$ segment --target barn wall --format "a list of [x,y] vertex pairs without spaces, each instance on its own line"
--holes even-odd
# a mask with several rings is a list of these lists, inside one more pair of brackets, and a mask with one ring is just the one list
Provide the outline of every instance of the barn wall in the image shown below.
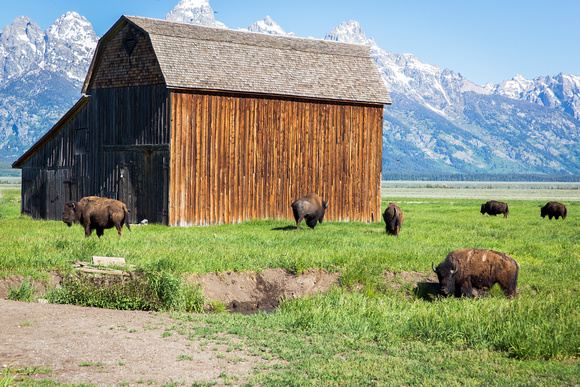
[[84,171],[86,176],[94,177],[94,183],[86,182],[92,194],[120,200],[126,204],[130,212],[130,222],[135,223],[146,219],[150,222],[167,224],[167,202],[169,162],[169,138],[167,90],[161,86],[143,86],[97,89],[93,90],[91,95],[93,106],[91,121],[95,145],[90,156],[89,170]]
[[78,185],[76,166],[78,166],[75,148],[76,134],[88,127],[88,120],[89,104],[85,104],[46,142],[22,165],[21,212],[36,219],[61,220],[65,201],[76,200]]
[[170,197],[169,225],[178,226],[233,223],[256,218],[293,218],[290,205],[294,200],[310,192],[315,192],[330,203],[324,220],[353,221],[371,221],[380,219],[380,186],[383,107],[280,99],[172,92],[172,119]]
[[93,195],[118,199],[126,203],[130,212],[130,221],[134,223],[146,219],[150,222],[167,224],[169,156],[169,137],[167,92],[164,86],[136,86],[138,87],[99,89],[93,90],[90,101],[24,163],[22,169],[22,213],[28,214],[37,219],[61,220],[65,202]]

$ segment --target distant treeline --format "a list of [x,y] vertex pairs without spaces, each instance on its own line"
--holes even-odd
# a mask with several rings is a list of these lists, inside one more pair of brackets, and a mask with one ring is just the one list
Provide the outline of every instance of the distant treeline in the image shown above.
[[527,173],[511,174],[477,173],[470,174],[452,173],[413,173],[387,172],[382,174],[382,180],[389,180],[418,181],[465,181],[516,182],[580,182],[580,174],[564,175],[551,175]]
[[0,177],[20,177],[21,175],[21,170],[19,169],[13,169],[12,167],[12,163],[10,162],[0,162]]

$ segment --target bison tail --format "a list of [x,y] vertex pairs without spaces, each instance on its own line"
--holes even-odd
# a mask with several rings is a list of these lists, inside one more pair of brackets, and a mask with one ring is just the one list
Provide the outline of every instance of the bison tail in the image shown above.
[[124,212],[125,214],[125,224],[128,230],[131,231],[130,227],[129,216],[128,210],[125,208]]

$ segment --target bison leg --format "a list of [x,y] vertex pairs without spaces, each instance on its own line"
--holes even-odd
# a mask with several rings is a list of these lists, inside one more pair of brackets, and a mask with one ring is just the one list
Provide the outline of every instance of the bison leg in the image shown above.
[[504,292],[505,295],[509,297],[513,297],[517,295],[517,285],[514,281],[514,283],[509,285],[508,287],[500,286]]
[[119,237],[120,236],[122,236],[122,224],[115,224],[115,228],[117,229]]
[[315,217],[307,217],[306,220],[307,225],[312,229],[315,227],[318,221],[319,220]]
[[90,237],[92,233],[92,229],[89,224],[85,225],[84,224],[85,233],[85,237]]
[[297,218],[296,223],[297,229],[300,229],[300,225],[303,219],[302,217],[298,217],[298,220]]
[[102,228],[96,228],[96,232],[98,237],[100,238],[104,233],[104,229]]
[[302,222],[303,218],[303,217],[298,210],[294,204],[293,203],[292,208],[294,217],[296,221],[297,230],[298,229],[300,229],[300,223]]
[[475,296],[473,294],[473,289],[470,281],[465,281],[463,285],[461,286],[460,290],[460,294],[461,296],[470,297],[470,298]]

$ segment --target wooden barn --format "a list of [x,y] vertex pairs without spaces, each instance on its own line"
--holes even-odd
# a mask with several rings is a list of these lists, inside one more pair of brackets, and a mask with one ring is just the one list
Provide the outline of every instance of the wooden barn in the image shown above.
[[181,226],[233,223],[251,219],[292,218],[291,202],[307,193],[315,192],[330,203],[325,220],[371,221],[380,219],[380,194],[383,106],[390,103],[390,97],[366,46],[291,37],[284,37],[205,27],[124,15],[99,41],[82,90],[83,96],[67,114],[12,166],[22,169],[22,213],[41,219],[61,220],[64,202],[90,195],[117,198],[128,205],[132,224],[146,219],[150,222]]

